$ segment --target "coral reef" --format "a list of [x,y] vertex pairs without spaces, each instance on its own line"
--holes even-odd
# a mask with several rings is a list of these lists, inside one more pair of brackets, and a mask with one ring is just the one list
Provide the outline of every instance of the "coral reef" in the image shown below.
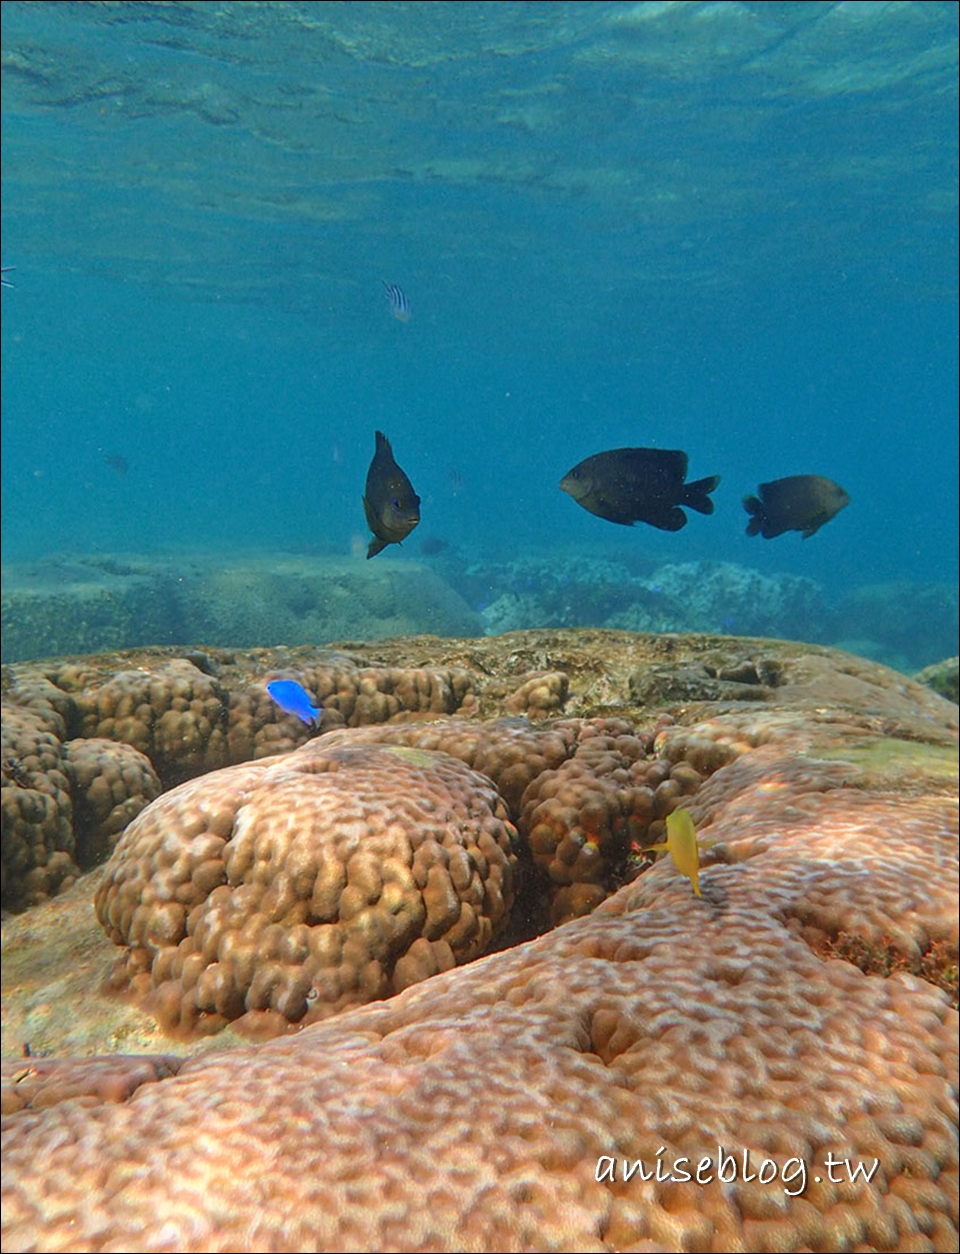
[[646,593],[606,622],[609,627],[639,630],[657,629],[645,625],[652,611],[658,614],[658,603],[671,606],[669,630],[725,631],[736,635],[759,635],[818,641],[827,639],[830,616],[822,591],[811,579],[787,574],[767,575],[732,563],[704,561],[664,565],[640,582]]
[[43,693],[32,698],[26,692],[17,695],[30,703],[3,702],[2,745],[2,899],[5,907],[20,908],[38,902],[68,886],[81,871],[106,858],[126,824],[161,792],[161,784],[148,759],[131,745],[93,738],[66,739],[66,720]]
[[653,734],[635,735],[628,724],[615,725],[599,721],[582,729],[576,752],[557,768],[539,775],[524,792],[519,828],[527,838],[534,864],[545,876],[550,887],[551,920],[555,925],[592,911],[622,877],[627,859],[663,836],[663,821],[685,795],[695,793],[701,782],[700,773],[684,763],[672,764],[652,757]]
[[[701,837],[701,895],[664,859],[582,917],[531,941],[422,981],[386,1002],[343,1013],[267,1044],[178,1059],[21,1060],[4,1064],[4,1250],[180,1249],[185,1251],[326,1249],[953,1250],[957,1244],[957,1016],[944,992],[919,976],[862,969],[835,954],[860,949],[912,961],[957,952],[956,718],[952,706],[907,681],[886,683],[878,667],[773,647],[752,661],[757,672],[779,662],[775,699],[677,705],[654,733],[566,718],[552,727],[457,722],[337,731],[276,762],[231,769],[277,771],[283,763],[357,750],[379,736],[430,735],[478,763],[484,757],[522,799],[532,744],[549,745],[551,765],[530,778],[576,779],[577,747],[600,781],[638,765],[700,762],[705,777],[686,802]],[[910,731],[910,751],[879,761],[873,748]],[[615,673],[621,686],[641,665],[624,643]],[[511,654],[536,654],[548,639],[511,640]],[[675,642],[684,666],[696,659],[696,647]],[[940,748],[955,755],[952,774],[941,774]],[[706,653],[714,670],[739,668]],[[566,659],[588,645],[572,636]],[[549,651],[555,666],[563,648],[555,636]]]
[[[108,855],[122,829],[161,790],[203,772],[296,747],[312,733],[278,708],[265,691],[265,682],[278,672],[269,670],[270,657],[258,651],[238,664],[231,651],[192,651],[180,657],[149,650],[125,661],[90,658],[11,668],[4,675],[2,839],[4,907],[18,909],[41,900]],[[471,676],[460,668],[372,668],[342,654],[329,655],[325,664],[310,650],[309,665],[279,670],[302,678],[324,702],[322,728],[386,721],[404,713],[435,714],[472,710]],[[284,650],[276,660],[287,661],[290,655]]]
[[142,995],[166,1028],[213,1033],[232,1020],[263,1036],[381,997],[486,951],[510,921],[517,850],[532,864],[523,913],[533,929],[588,913],[623,881],[628,860],[662,837],[664,819],[704,778],[681,758],[673,762],[652,757],[653,733],[637,734],[625,720],[565,720],[538,731],[519,721],[472,724],[452,720],[336,731],[286,754],[211,773],[167,793],[131,823],[107,864],[96,898],[97,915],[112,940],[127,949],[115,982]]
[[148,559],[82,558],[52,557],[34,564],[21,566],[4,563],[0,616],[3,662],[153,644],[159,639],[175,640],[180,619],[176,603],[176,578],[173,572],[165,579]]
[[917,681],[926,685],[943,697],[957,704],[960,693],[960,658],[956,655],[926,667],[914,677]]
[[904,669],[909,671],[950,655],[956,650],[958,631],[958,589],[956,584],[901,582],[852,588],[837,606],[836,639],[855,640],[865,637],[881,643],[887,653],[878,659],[890,665],[892,656],[904,659]]
[[318,739],[289,754],[214,772],[166,793],[129,826],[108,864],[95,901],[98,918],[114,941],[127,947],[125,977],[141,990],[153,988],[149,1003],[165,1026],[210,1032],[243,1015],[249,1029],[274,1032],[290,1023],[308,1022],[389,994],[480,954],[506,924],[512,904],[515,832],[490,781],[446,754],[350,741],[341,732],[334,743]]
[[499,634],[521,629],[598,627],[645,632],[714,632],[827,642],[908,673],[952,651],[957,636],[957,585],[904,583],[851,589],[836,606],[812,580],[784,573],[769,574],[728,562],[658,563],[634,549],[584,546],[469,561],[464,557],[434,565],[390,558],[373,565],[330,555],[254,554],[226,563],[194,553],[161,560],[147,557],[50,558],[32,565],[4,566],[2,655],[4,662],[149,645],[229,639],[237,648],[346,639],[370,641],[415,632],[456,635]]
[[227,563],[197,554],[162,560],[146,557],[52,558],[30,565],[4,565],[2,607],[2,657],[5,662],[151,645],[225,639],[240,647],[349,638],[369,640],[420,631],[442,634],[469,634],[481,631],[480,619],[438,573],[417,562],[386,559],[374,568],[347,559],[320,555],[301,556],[285,553],[243,558]]
[[[279,709],[264,689],[271,678],[296,678],[323,708],[321,730],[450,715],[495,717],[525,709],[534,719],[563,712],[588,716],[623,711],[652,727],[657,712],[677,707],[706,709],[744,701],[762,704],[847,698],[901,710],[909,738],[927,735],[941,703],[928,690],[854,657],[839,659],[827,650],[744,639],[598,632],[529,632],[484,640],[383,642],[360,653],[353,647],[239,650],[159,649],[7,667],[3,672],[3,905],[16,910],[44,898],[101,858],[112,847],[120,826],[156,788],[151,771],[166,789],[204,772],[293,749],[309,740],[314,731]],[[449,746],[473,734],[465,721],[457,735],[430,733],[415,743],[459,756],[488,775],[499,769],[493,750],[474,761]],[[517,731],[502,734],[517,755],[515,777],[498,784],[517,821],[520,796],[533,777],[525,765]],[[100,748],[64,747],[71,739],[116,742],[143,756]],[[71,775],[70,764],[76,755],[88,764]],[[539,771],[567,757],[568,745],[556,761],[540,760]]]
[[2,818],[2,894],[3,904],[21,908],[56,892],[79,872],[74,857],[76,849],[69,781],[63,764],[64,723],[54,709],[42,702],[30,707],[4,703],[2,723],[2,788],[0,792],[0,814]]
[[63,767],[70,781],[73,804],[73,824],[77,861],[80,867],[89,868],[103,861],[111,852],[124,829],[162,790],[160,780],[147,757],[129,744],[94,737],[70,740],[64,745]]
[[831,615],[821,589],[810,579],[784,574],[768,575],[724,561],[652,565],[641,574],[630,570],[626,564],[576,552],[568,558],[554,553],[543,557],[524,555],[505,564],[474,562],[461,577],[450,576],[467,599],[486,601],[480,613],[487,634],[544,626],[569,627],[592,626],[647,632],[680,631],[723,631],[734,634],[822,640],[828,638]]

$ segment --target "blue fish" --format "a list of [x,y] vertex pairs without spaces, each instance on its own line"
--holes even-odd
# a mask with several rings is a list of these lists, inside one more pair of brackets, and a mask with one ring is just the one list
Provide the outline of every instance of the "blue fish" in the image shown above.
[[395,284],[388,284],[385,280],[381,280],[394,317],[402,322],[409,322],[412,316],[412,312],[408,298],[401,288]]
[[266,685],[267,692],[284,713],[294,715],[304,723],[316,726],[322,707],[313,705],[309,694],[298,681],[290,680],[275,680]]

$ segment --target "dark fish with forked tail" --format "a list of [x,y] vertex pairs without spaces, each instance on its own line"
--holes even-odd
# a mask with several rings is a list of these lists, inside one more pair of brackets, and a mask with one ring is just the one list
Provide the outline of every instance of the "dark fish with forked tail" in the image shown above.
[[686,484],[688,457],[684,451],[643,448],[622,448],[596,454],[580,462],[564,476],[559,486],[587,511],[612,522],[628,526],[640,521],[666,531],[677,531],[686,525],[687,519],[681,505],[710,515],[715,507],[709,495],[720,482],[719,476],[711,476]]
[[804,539],[812,535],[850,502],[850,497],[842,487],[831,479],[817,475],[795,475],[760,484],[758,490],[759,496],[748,496],[743,499],[743,506],[750,515],[746,530],[748,535],[761,534],[765,539],[774,538],[790,530],[801,531]]
[[362,499],[368,525],[374,536],[368,547],[367,554],[368,559],[380,552],[390,543],[399,543],[418,525],[420,500],[407,476],[395,461],[390,443],[382,432],[377,431],[375,453],[367,473],[365,494]]

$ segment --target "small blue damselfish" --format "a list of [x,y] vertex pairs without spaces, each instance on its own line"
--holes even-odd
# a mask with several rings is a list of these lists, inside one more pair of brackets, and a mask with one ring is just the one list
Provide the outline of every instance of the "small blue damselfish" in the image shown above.
[[298,681],[291,680],[276,680],[266,684],[266,689],[271,698],[285,713],[293,715],[306,724],[316,726],[322,707],[313,705],[309,694]]

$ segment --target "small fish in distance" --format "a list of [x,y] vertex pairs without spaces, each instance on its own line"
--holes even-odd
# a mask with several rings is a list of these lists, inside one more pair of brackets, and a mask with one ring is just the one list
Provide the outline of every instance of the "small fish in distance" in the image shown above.
[[759,496],[746,496],[743,500],[744,509],[751,515],[746,528],[747,535],[761,534],[766,539],[774,538],[788,531],[801,531],[804,539],[811,536],[821,527],[837,515],[850,501],[850,497],[840,485],[828,478],[817,475],[795,475],[760,484],[758,490]]
[[686,484],[688,457],[684,451],[643,448],[621,448],[596,454],[580,462],[563,477],[559,486],[587,511],[614,523],[630,526],[637,522],[643,522],[663,530],[676,531],[687,525],[687,517],[680,507],[685,506],[709,515],[715,509],[709,495],[720,482],[720,476],[711,476]]
[[276,680],[268,683],[266,689],[271,698],[284,713],[296,716],[300,721],[308,725],[317,726],[322,707],[313,705],[310,695],[299,682],[292,680]]
[[397,284],[389,284],[385,280],[381,281],[393,315],[398,321],[409,322],[412,317],[412,310],[407,296]]
[[689,812],[685,809],[677,809],[668,815],[666,819],[667,841],[663,843],[649,846],[643,852],[660,851],[668,852],[675,866],[691,882],[695,896],[701,897],[699,882],[699,851],[695,827]]
[[390,543],[399,543],[418,525],[420,500],[407,476],[395,461],[390,443],[382,432],[375,431],[376,444],[375,453],[367,473],[365,493],[362,501],[368,525],[374,537],[368,546],[367,559],[376,555]]
[[437,556],[449,547],[448,542],[441,538],[432,536],[424,539],[421,543],[420,550],[423,555],[429,557]]

